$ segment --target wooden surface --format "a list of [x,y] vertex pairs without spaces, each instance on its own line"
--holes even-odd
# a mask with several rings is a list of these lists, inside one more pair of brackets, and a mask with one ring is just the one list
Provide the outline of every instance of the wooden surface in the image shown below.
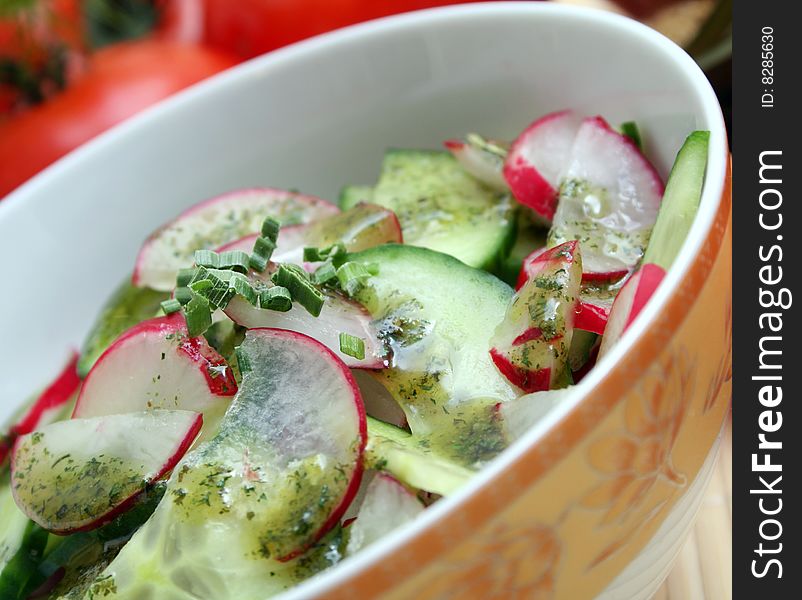
[[730,600],[732,596],[732,567],[731,563],[732,535],[732,433],[730,420],[723,438],[718,462],[699,512],[694,528],[679,555],[669,576],[652,600]]

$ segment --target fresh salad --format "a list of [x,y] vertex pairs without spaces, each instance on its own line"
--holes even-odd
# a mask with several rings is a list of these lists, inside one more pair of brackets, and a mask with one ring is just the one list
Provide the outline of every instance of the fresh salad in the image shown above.
[[102,310],[84,345],[54,382],[25,406],[0,437],[0,598],[264,599],[344,561],[454,492],[555,406],[619,338],[645,305],[679,252],[699,205],[708,152],[708,132],[692,132],[680,150],[666,186],[644,152],[636,124],[612,125],[568,110],[540,117],[510,143],[473,135],[445,142],[445,150],[388,150],[375,184],[344,186],[337,205],[310,195],[268,188],[235,191],[191,207],[145,239],[130,275]]

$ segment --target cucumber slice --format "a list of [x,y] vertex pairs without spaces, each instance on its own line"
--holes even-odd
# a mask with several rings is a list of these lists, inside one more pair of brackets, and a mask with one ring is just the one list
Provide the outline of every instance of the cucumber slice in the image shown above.
[[118,336],[131,327],[156,315],[160,308],[160,303],[170,297],[170,293],[153,290],[149,288],[142,288],[134,287],[131,282],[127,277],[108,300],[100,313],[84,343],[77,367],[80,378],[84,378],[99,357]]
[[697,212],[701,198],[707,161],[710,131],[694,131],[688,137],[678,153],[671,171],[657,218],[651,234],[650,241],[643,258],[642,264],[655,263],[666,271],[670,268],[687,236]]
[[350,255],[349,260],[378,265],[378,274],[368,279],[355,298],[365,306],[376,321],[379,335],[393,355],[391,368],[372,373],[394,397],[406,414],[411,430],[422,440],[445,457],[471,466],[491,458],[503,448],[491,409],[494,405],[514,398],[517,394],[492,363],[488,351],[495,327],[503,318],[512,293],[511,288],[490,274],[470,267],[450,256],[423,248],[389,244]]
[[368,416],[368,442],[365,453],[366,466],[375,470],[388,472],[404,483],[412,487],[445,496],[452,494],[469,480],[475,472],[437,455],[422,440],[401,429]]
[[360,202],[373,202],[373,189],[371,186],[349,185],[342,188],[338,200],[338,204],[343,211],[348,210],[352,208]]
[[469,266],[488,269],[496,266],[501,258],[506,255],[514,239],[515,225],[513,205],[509,194],[495,190],[483,184],[464,170],[449,152],[418,150],[390,150],[385,155],[380,179],[374,190],[372,202],[393,210],[399,218],[406,243],[424,247],[454,256]]

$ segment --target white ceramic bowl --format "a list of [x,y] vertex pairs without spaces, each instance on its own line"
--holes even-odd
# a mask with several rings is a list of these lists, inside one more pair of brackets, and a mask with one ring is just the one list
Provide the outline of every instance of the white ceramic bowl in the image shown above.
[[[726,134],[718,103],[702,72],[683,51],[662,36],[633,21],[605,13],[542,3],[491,3],[425,11],[364,24],[313,39],[254,60],[188,90],[103,135],[59,161],[0,203],[0,256],[4,257],[0,301],[0,362],[7,373],[0,381],[0,420],[56,372],[70,347],[79,347],[103,300],[130,270],[141,241],[155,227],[197,201],[234,188],[263,185],[294,188],[334,200],[342,184],[373,182],[386,147],[438,147],[443,140],[471,131],[509,139],[540,114],[567,107],[605,116],[612,124],[635,119],[643,131],[647,153],[665,177],[681,142],[692,129],[709,129],[711,148],[702,206],[684,252],[640,320],[573,397],[457,495],[438,504],[414,524],[333,571],[300,587],[296,594],[343,597],[348,585],[358,585],[363,597],[387,592],[424,594],[430,583],[474,567],[461,559],[484,551],[471,532],[492,529],[494,514],[536,488],[548,475],[522,476],[521,466],[548,446],[544,441],[589,401],[589,392],[608,383],[610,367],[633,354],[693,268],[721,217],[728,158]],[[671,492],[665,513],[633,534],[633,542],[591,575],[579,571],[579,521],[558,531],[561,553],[550,594],[566,598],[590,597],[605,587],[642,548],[693,481],[716,436],[706,435],[686,470],[686,486]],[[589,437],[584,434],[553,453],[556,472]],[[449,560],[432,557],[422,543],[453,540]],[[566,490],[565,498],[551,498],[548,503],[575,502],[581,492]],[[526,519],[511,512],[504,521],[524,525]],[[545,505],[537,522],[546,522],[551,514]],[[454,528],[460,510],[464,527]],[[379,568],[392,558],[393,569]],[[484,506],[482,515],[467,510]]]

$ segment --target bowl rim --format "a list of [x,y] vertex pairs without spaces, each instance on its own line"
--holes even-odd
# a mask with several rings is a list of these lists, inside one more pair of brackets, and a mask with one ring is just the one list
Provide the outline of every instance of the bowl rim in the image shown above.
[[270,69],[323,52],[328,48],[427,24],[442,24],[461,19],[479,19],[490,16],[514,19],[536,18],[541,15],[584,21],[595,26],[610,28],[649,44],[677,63],[689,80],[702,107],[702,119],[711,132],[707,172],[699,212],[676,261],[652,298],[632,325],[613,348],[563,402],[540,421],[525,435],[487,465],[454,495],[443,499],[427,510],[414,522],[379,540],[369,548],[332,569],[299,584],[280,595],[285,599],[313,596],[346,582],[356,574],[373,566],[394,551],[429,529],[446,514],[457,510],[484,488],[492,487],[492,482],[514,463],[519,461],[549,433],[554,431],[589,398],[589,391],[610,378],[613,368],[640,341],[648,337],[647,332],[689,271],[713,227],[724,194],[728,176],[729,153],[724,120],[716,97],[705,75],[689,55],[672,41],[649,27],[627,17],[599,10],[547,2],[488,2],[434,8],[387,17],[354,25],[305,40],[250,60],[192,86],[112,128],[58,160],[12,192],[0,202],[0,221],[23,208],[26,198],[70,170],[74,164],[90,159],[146,123],[165,119],[217,88],[237,85],[251,78],[264,76]]

